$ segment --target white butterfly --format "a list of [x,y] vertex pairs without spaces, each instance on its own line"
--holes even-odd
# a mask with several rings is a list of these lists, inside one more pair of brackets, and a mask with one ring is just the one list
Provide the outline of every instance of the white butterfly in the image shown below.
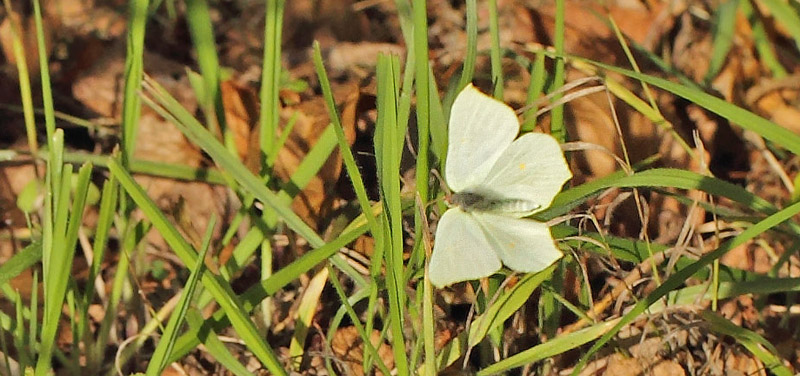
[[434,247],[429,266],[431,284],[441,287],[462,281],[486,277],[498,271],[503,264],[517,272],[538,272],[563,256],[554,241],[547,225],[524,217],[547,208],[563,185],[572,175],[557,141],[549,135],[538,133],[528,133],[514,140],[520,129],[520,124],[514,112],[509,106],[482,93],[469,84],[459,93],[452,107],[449,125],[449,142],[445,170],[445,178],[448,185],[455,193],[450,198],[450,209],[443,214],[438,223]]

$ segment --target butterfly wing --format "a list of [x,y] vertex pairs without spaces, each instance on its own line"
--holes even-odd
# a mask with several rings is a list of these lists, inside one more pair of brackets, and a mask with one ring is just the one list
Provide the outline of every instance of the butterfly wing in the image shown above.
[[476,279],[488,276],[500,269],[501,265],[499,257],[493,250],[485,233],[472,214],[465,212],[458,208],[452,208],[444,213],[440,219],[437,227],[434,247],[429,266],[429,277],[432,284],[439,288],[461,281]]
[[511,143],[519,131],[519,122],[514,112],[509,106],[482,93],[470,84],[462,90],[456,98],[451,110],[448,134],[448,147],[445,171],[445,178],[450,188],[459,192],[483,182],[492,167],[503,152]]
[[508,215],[523,216],[548,207],[565,182],[572,176],[562,151],[558,143],[552,136],[539,133],[528,133],[515,140],[500,156],[489,172],[481,186],[494,192],[507,199],[523,200],[539,210],[517,213],[509,210]]
[[506,266],[515,271],[528,273],[541,271],[563,256],[556,245],[548,227],[545,223],[527,219],[506,216],[483,212],[474,212],[473,217],[482,228],[492,247]]

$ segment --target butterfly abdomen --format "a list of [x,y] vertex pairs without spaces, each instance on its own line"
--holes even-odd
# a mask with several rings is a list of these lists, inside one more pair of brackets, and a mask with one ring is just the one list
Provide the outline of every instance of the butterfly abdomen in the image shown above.
[[527,200],[508,198],[500,198],[495,194],[484,192],[474,192],[467,191],[455,193],[450,197],[450,203],[455,206],[459,207],[463,210],[469,212],[473,211],[499,213],[527,213],[538,209],[540,205]]

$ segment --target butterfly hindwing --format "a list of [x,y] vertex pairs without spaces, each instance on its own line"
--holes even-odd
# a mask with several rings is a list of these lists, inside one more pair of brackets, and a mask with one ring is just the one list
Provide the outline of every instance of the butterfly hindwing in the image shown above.
[[520,272],[529,273],[541,271],[563,256],[562,253],[555,244],[547,224],[532,220],[482,212],[472,213],[474,219],[480,226],[493,249],[505,265],[511,269]]
[[444,213],[439,221],[436,233],[436,240],[428,269],[431,282],[434,286],[441,287],[462,281],[476,279],[489,276],[501,268],[500,258],[494,251],[485,233],[472,214],[465,212],[458,208],[452,208]]

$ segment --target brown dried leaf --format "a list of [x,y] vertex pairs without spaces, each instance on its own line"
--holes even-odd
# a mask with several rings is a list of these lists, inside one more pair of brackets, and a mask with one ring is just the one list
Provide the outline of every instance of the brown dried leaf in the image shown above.
[[256,173],[260,170],[259,138],[256,129],[258,125],[258,98],[253,89],[238,84],[232,80],[227,80],[220,84],[221,93],[225,114],[226,125],[233,135],[239,158],[243,161],[251,172]]
[[[344,374],[360,376],[366,375],[362,366],[363,362],[364,350],[362,339],[358,334],[356,328],[351,326],[338,329],[334,336],[331,345],[333,351],[342,365],[349,369],[344,371]],[[371,343],[377,347],[378,354],[389,369],[393,368],[394,362],[391,348],[388,344],[379,341],[381,336],[379,330],[373,330],[370,336]],[[382,372],[376,370],[374,374],[382,375]]]
[[[281,112],[281,118],[287,121],[293,114],[297,114],[296,123],[283,149],[279,152],[274,169],[276,175],[287,182],[330,123],[324,101],[320,96],[292,108],[284,108]],[[342,166],[341,156],[336,149],[317,174],[296,197],[292,205],[295,212],[309,224],[316,225],[320,219],[324,218],[334,207],[333,197],[329,194],[339,178]],[[351,145],[355,139],[355,122],[357,105],[360,97],[358,87],[353,84],[338,87],[334,87],[334,98],[345,98],[339,105],[342,123],[347,141]]]
[[[275,162],[274,171],[283,182],[288,181],[305,158],[330,122],[325,102],[320,96],[291,107],[281,108],[281,125],[285,126],[292,117],[296,115],[296,122],[286,142],[281,149]],[[236,83],[231,80],[222,83],[221,88],[227,123],[233,134],[240,158],[252,172],[257,173],[260,169],[261,152],[259,143],[258,106],[258,97],[253,89]],[[309,224],[314,225],[333,208],[333,201],[329,191],[335,186],[341,171],[341,157],[336,149],[317,174],[296,197],[292,204],[294,211]],[[342,124],[348,143],[352,144],[355,138],[356,110],[360,97],[357,84],[334,86],[334,96],[339,99],[344,98],[338,105]]]
[[[25,55],[26,64],[29,72],[38,72],[39,66],[39,60],[37,40],[37,34],[35,30],[35,18],[31,16],[22,19],[18,13],[14,12],[10,17],[6,17],[0,24],[0,46],[7,62],[8,62],[16,68],[16,58],[13,51],[13,46],[14,30],[11,28],[16,24],[18,36],[22,44],[22,49]],[[45,45],[49,55],[53,45],[51,28],[45,27]],[[38,74],[32,74],[31,78],[38,78]]]

